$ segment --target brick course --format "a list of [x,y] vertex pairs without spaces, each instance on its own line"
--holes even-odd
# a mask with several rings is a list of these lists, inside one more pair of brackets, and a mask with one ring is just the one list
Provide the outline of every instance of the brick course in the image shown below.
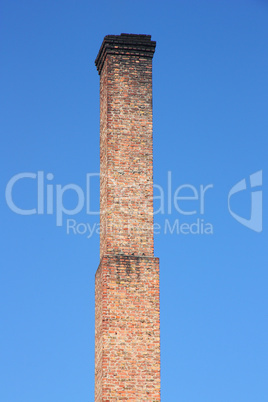
[[155,44],[149,35],[131,35],[123,34],[119,36],[111,35],[105,37],[96,60],[96,64],[100,77],[100,219],[101,226],[100,239],[100,264],[96,274],[95,291],[95,401],[125,400],[142,401],[160,401],[160,338],[159,315],[159,261],[154,256],[153,227],[153,166],[152,133],[152,60]]

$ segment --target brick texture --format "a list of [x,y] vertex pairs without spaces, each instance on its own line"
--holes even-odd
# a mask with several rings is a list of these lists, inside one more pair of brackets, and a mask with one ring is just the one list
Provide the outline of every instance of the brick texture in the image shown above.
[[110,35],[105,37],[96,60],[96,64],[100,77],[100,219],[101,226],[100,239],[100,264],[96,274],[95,287],[95,401],[125,400],[142,401],[160,401],[160,337],[159,314],[159,261],[154,256],[153,227],[153,182],[152,115],[152,60],[155,44],[149,35],[135,35],[121,34],[120,36]]

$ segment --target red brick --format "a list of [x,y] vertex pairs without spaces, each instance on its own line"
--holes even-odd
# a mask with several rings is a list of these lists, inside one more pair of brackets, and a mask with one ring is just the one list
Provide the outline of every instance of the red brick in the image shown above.
[[160,335],[159,312],[159,261],[154,256],[153,223],[153,162],[152,111],[152,60],[155,44],[149,35],[131,35],[123,34],[119,36],[111,35],[105,37],[96,60],[96,64],[100,77],[100,195],[101,224],[100,239],[100,264],[96,273],[95,288],[95,401],[116,400],[160,401]]

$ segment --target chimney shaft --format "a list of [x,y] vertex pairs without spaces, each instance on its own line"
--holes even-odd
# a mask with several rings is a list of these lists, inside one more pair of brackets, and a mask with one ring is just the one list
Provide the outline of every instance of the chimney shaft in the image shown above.
[[152,140],[152,60],[156,42],[152,42],[149,35],[133,35],[123,34],[119,36],[110,35],[105,37],[96,60],[96,65],[100,75],[100,189],[101,193],[100,206],[101,217],[100,256],[117,253],[153,256],[153,163]]
[[95,401],[112,400],[147,400],[160,401],[160,339],[159,316],[159,259],[154,257],[153,232],[153,160],[152,137],[152,59],[156,45],[149,35],[120,34],[120,36],[110,35],[105,37],[95,62],[100,76],[100,219],[101,226],[100,241],[100,264],[96,274],[95,291]]

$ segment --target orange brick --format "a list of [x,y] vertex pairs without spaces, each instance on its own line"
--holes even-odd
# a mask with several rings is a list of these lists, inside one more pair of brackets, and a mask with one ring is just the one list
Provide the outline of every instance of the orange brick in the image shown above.
[[154,257],[153,218],[153,171],[152,102],[152,60],[155,48],[155,44],[149,35],[133,35],[121,34],[120,36],[110,35],[105,37],[96,60],[97,69],[100,75],[100,222],[100,263],[95,280],[95,401],[129,400],[127,401],[160,401],[160,332],[159,309],[159,259]]

